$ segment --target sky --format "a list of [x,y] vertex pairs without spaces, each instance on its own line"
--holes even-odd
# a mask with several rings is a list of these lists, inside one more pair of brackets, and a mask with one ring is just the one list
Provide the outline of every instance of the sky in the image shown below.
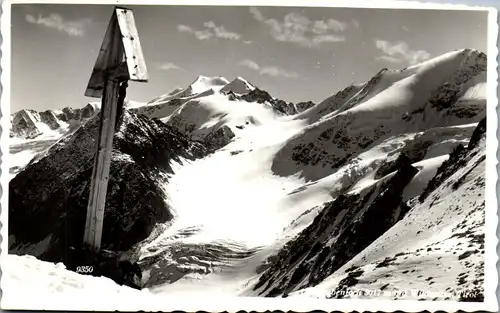
[[[367,81],[382,68],[403,68],[456,49],[471,48],[487,52],[487,12],[478,11],[375,9],[353,8],[233,7],[173,6],[127,6],[133,10],[150,79],[147,83],[130,82],[127,92],[127,99],[137,101],[148,101],[179,87],[186,87],[199,76],[222,76],[229,80],[240,76],[274,96],[287,101],[309,101],[318,102],[349,85]],[[12,6],[11,113],[23,109],[46,110],[67,107],[82,107],[90,101],[101,101],[96,98],[85,97],[84,93],[113,9],[111,5],[65,4],[18,4]]]

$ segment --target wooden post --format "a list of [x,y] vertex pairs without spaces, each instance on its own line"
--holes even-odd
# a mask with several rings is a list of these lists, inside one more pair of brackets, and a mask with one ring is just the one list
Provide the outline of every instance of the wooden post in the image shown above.
[[101,246],[106,196],[110,169],[112,146],[116,120],[118,94],[121,83],[128,80],[146,82],[148,81],[147,72],[133,15],[132,10],[125,8],[115,7],[114,11],[109,23],[99,54],[86,90],[85,95],[91,97],[102,97],[100,122],[96,153],[94,162],[84,234],[84,244],[95,251],[99,251]]

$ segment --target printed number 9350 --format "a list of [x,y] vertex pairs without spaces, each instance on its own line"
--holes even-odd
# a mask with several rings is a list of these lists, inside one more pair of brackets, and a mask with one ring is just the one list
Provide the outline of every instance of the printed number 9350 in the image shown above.
[[79,273],[92,273],[93,271],[93,267],[91,266],[79,266],[76,268],[76,272]]

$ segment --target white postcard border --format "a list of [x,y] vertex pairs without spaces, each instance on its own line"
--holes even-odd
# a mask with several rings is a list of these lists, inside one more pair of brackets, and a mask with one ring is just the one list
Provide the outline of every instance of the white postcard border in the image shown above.
[[[2,300],[2,309],[47,310],[78,310],[169,311],[180,310],[188,312],[201,310],[206,311],[261,311],[274,310],[302,312],[317,310],[331,311],[335,310],[346,311],[380,311],[391,312],[398,310],[411,312],[444,310],[445,311],[474,311],[483,310],[496,312],[498,308],[496,293],[498,278],[496,264],[498,260],[496,249],[498,242],[496,234],[498,222],[497,210],[498,204],[496,193],[497,178],[498,118],[496,110],[498,104],[497,93],[497,57],[498,53],[497,42],[498,34],[497,9],[455,4],[442,4],[401,1],[367,1],[289,0],[285,2],[278,0],[242,0],[237,2],[225,0],[196,1],[192,0],[104,0],[100,1],[78,0],[9,0],[2,3],[1,29],[2,41],[1,47],[2,57],[0,62],[2,69],[0,79],[3,90],[0,98],[2,115],[0,121],[2,131],[0,135],[1,163],[0,167],[1,171],[0,184],[2,189],[0,221],[2,225],[1,232],[2,240],[1,244],[0,265],[4,264],[5,253],[8,249],[7,241],[8,201],[8,166],[9,148],[8,144],[10,123],[10,105],[11,35],[10,31],[11,19],[11,4],[33,4],[37,3],[127,5],[190,5],[275,6],[374,8],[409,9],[481,10],[488,11],[488,58],[487,69],[488,85],[486,169],[485,268],[484,283],[485,295],[485,303],[474,303],[443,301],[383,300],[310,300],[290,298],[245,298],[185,297],[166,298],[159,302],[153,300],[147,303],[138,303],[136,299],[125,298],[101,299],[83,299],[75,295],[60,294],[42,295],[36,299],[27,299],[20,295],[17,307],[11,307],[12,302],[6,303]],[[3,279],[0,286],[4,288]]]

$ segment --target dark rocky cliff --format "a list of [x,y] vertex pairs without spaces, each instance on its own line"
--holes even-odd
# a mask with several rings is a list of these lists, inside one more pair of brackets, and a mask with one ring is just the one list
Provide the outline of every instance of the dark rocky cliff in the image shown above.
[[[99,122],[98,114],[72,135],[67,137],[55,144],[43,158],[31,164],[9,182],[9,252],[19,254],[32,254],[45,261],[60,262],[69,262],[70,246],[78,250],[82,243],[94,154]],[[102,243],[102,248],[117,251],[126,250],[138,242],[147,237],[156,223],[168,221],[172,216],[159,183],[158,174],[171,172],[170,162],[185,158],[192,159],[206,155],[205,148],[199,143],[191,142],[183,135],[159,121],[131,113],[126,111],[119,122],[119,128],[114,137],[110,177],[107,194]]]

